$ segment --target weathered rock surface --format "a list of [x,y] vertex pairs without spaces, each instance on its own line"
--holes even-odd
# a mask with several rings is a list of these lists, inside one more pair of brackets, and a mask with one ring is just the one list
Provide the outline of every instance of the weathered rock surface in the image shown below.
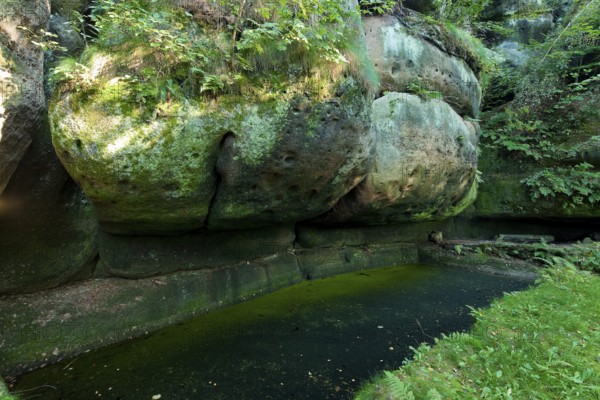
[[[253,130],[235,130],[225,140],[217,165],[217,171],[221,179],[208,221],[209,229],[225,229],[271,225],[279,223],[300,221],[315,217],[329,210],[339,199],[350,191],[366,174],[368,157],[372,142],[367,121],[369,105],[354,81],[349,81],[339,87],[336,95],[327,101],[315,103],[306,98],[294,100],[276,127],[264,127],[273,130],[264,132],[264,136],[259,135]],[[259,148],[265,155],[255,161],[252,152]]]
[[577,147],[577,159],[591,164],[600,165],[600,135],[595,135],[584,141],[580,143]]
[[62,46],[66,48],[68,53],[74,53],[83,49],[84,45],[83,37],[71,26],[68,19],[58,14],[52,14],[50,18],[50,23],[49,27],[51,32],[57,35],[57,42]]
[[89,278],[93,272],[97,254],[96,243],[97,223],[93,208],[80,189],[69,176],[57,158],[51,143],[49,128],[44,124],[40,130],[35,132],[31,144],[0,199],[0,283],[0,294],[30,292],[51,288],[75,280]]
[[[37,34],[40,29],[47,29],[49,17],[49,5],[47,1],[32,1],[23,3],[14,1],[4,1],[0,6],[0,195],[2,193],[30,144],[32,135],[39,129],[45,110],[45,101],[43,87],[43,51],[32,43],[28,35]],[[28,32],[18,27],[27,28]]]
[[473,116],[478,115],[481,102],[482,92],[477,78],[465,60],[448,54],[419,36],[416,32],[411,32],[402,25],[396,17],[389,16],[369,17],[363,19],[367,41],[367,46],[369,57],[373,62],[382,82],[382,91],[405,92],[412,86],[419,86],[426,90],[439,91],[443,96],[444,100],[452,106],[460,114]]
[[442,101],[425,101],[411,94],[390,93],[374,102],[372,109],[372,129],[375,140],[372,167],[364,181],[338,203],[333,210],[319,221],[332,223],[345,223],[382,224],[394,222],[422,221],[440,219],[457,214],[473,201],[476,194],[475,180],[477,159],[477,126],[465,121]]
[[531,55],[524,46],[517,42],[508,40],[502,42],[496,46],[495,50],[501,58],[503,63],[501,67],[508,69],[509,68],[519,67],[523,65],[530,59]]
[[[97,225],[93,210],[81,191],[70,178],[57,158],[51,143],[48,125],[44,121],[46,112],[43,85],[44,56],[42,50],[34,45],[30,36],[48,28],[49,4],[43,0],[26,2],[6,1],[0,5],[0,90],[0,194],[0,277],[0,294],[29,292],[51,288],[73,280],[89,278],[92,274],[97,252],[95,242]],[[26,27],[31,32],[27,33],[17,26]]]

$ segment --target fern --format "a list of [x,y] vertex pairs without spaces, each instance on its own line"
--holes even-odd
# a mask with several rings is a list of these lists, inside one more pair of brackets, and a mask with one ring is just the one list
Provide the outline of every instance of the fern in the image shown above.
[[429,400],[443,400],[443,398],[442,396],[436,389],[432,388],[427,392],[426,399]]
[[415,400],[414,394],[410,388],[410,386],[404,383],[395,375],[389,371],[383,371],[386,377],[386,381],[390,392],[390,398],[397,400]]

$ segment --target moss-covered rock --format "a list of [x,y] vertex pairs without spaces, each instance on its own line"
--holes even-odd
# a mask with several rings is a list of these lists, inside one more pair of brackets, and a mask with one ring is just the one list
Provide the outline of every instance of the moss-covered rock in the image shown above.
[[[158,107],[151,118],[127,103],[127,99],[115,99],[110,96],[120,90],[120,83],[106,82],[93,93],[65,93],[55,98],[50,109],[54,145],[64,165],[95,205],[102,225],[108,231],[119,233],[157,233],[190,231],[204,226],[212,203],[211,227],[216,229],[273,224],[311,218],[325,211],[351,188],[364,174],[369,145],[367,102],[358,85],[352,79],[340,82],[337,92],[322,100],[296,96],[290,98],[261,100],[226,95],[215,101],[169,104],[169,115],[161,115]],[[314,157],[320,153],[325,164],[314,164]],[[310,197],[304,192],[317,190],[319,195]],[[109,57],[98,54],[92,60]],[[220,182],[219,191],[213,203],[213,197]]]
[[551,219],[600,218],[600,208],[596,205],[582,204],[575,207],[565,207],[559,199],[554,201],[542,199],[533,202],[527,187],[522,181],[544,168],[543,164],[511,159],[502,156],[500,152],[484,147],[480,159],[480,168],[482,172],[484,181],[479,188],[479,194],[475,206],[475,214],[480,217],[502,219],[528,218]]
[[55,290],[29,295],[12,296],[0,298],[2,339],[0,350],[0,371],[8,375],[17,373],[94,349],[143,335],[154,330],[188,320],[198,315],[300,282],[302,278],[295,255],[283,254],[277,256],[245,262],[228,268],[174,273],[166,276],[135,280],[114,278],[90,280]]
[[365,29],[369,56],[374,63],[382,83],[382,90],[401,92],[424,90],[440,92],[444,99],[460,113],[473,116],[478,115],[482,96],[482,89],[476,76],[465,60],[454,56],[433,44],[420,35],[420,31],[404,26],[396,16],[364,17]]
[[134,279],[171,273],[178,271],[223,268],[248,261],[284,253],[292,249],[295,238],[294,226],[287,226],[256,229],[197,233],[173,236],[136,236],[114,235],[103,233],[99,234],[99,261],[95,276],[115,276]]
[[53,143],[61,160],[73,178],[84,190],[95,206],[100,221],[106,230],[115,232],[152,233],[187,231],[202,227],[206,218],[216,185],[216,176],[214,169],[219,150],[219,143],[228,130],[216,122],[208,107],[195,107],[190,104],[181,105],[174,114],[166,117],[156,116],[150,120],[128,109],[127,100],[116,99],[102,100],[112,88],[107,84],[98,91],[99,95],[84,100],[83,94],[67,94],[54,100],[49,111],[53,134]]
[[[365,50],[360,29],[355,29],[351,55],[357,57],[348,64],[334,64],[325,60],[299,57],[296,53],[282,54],[280,49],[266,49],[261,59],[253,60],[262,67],[238,74],[235,87],[208,95],[200,90],[183,93],[159,85],[182,81],[195,72],[193,64],[170,65],[172,77],[167,76],[152,86],[139,77],[160,65],[151,48],[133,38],[101,37],[98,47],[87,50],[78,63],[66,60],[60,68],[68,69],[67,78],[55,93],[49,111],[54,144],[61,161],[95,206],[102,227],[109,232],[127,234],[155,234],[187,232],[200,228],[225,229],[274,225],[312,218],[326,211],[364,176],[370,143],[368,125],[370,94],[361,68]],[[182,13],[168,14],[177,22],[176,33],[193,32],[193,37],[217,48],[226,48],[224,35],[215,28],[200,27]],[[164,90],[163,96],[147,92]],[[234,68],[225,64],[216,68]],[[119,46],[109,46],[119,39]]]
[[478,128],[472,123],[465,121],[444,102],[437,100],[425,101],[416,96],[403,93],[390,93],[374,102],[372,109],[372,127],[375,143],[371,168],[366,178],[347,196],[342,199],[330,213],[322,218],[321,222],[380,224],[395,222],[411,222],[441,219],[456,215],[466,208],[476,197],[477,135]]

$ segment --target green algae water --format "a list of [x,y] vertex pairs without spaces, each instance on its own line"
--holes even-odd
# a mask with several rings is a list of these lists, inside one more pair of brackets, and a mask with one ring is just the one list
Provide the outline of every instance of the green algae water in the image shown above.
[[167,328],[141,338],[95,351],[21,376],[14,389],[23,399],[70,400],[112,399],[116,400],[257,399],[350,399],[361,383],[378,371],[399,367],[411,353],[411,348],[446,333],[467,330],[473,322],[468,308],[484,306],[504,292],[521,290],[532,284],[531,280],[481,273],[467,268],[415,265],[352,273],[316,281],[308,281],[253,300],[205,315],[186,323]]

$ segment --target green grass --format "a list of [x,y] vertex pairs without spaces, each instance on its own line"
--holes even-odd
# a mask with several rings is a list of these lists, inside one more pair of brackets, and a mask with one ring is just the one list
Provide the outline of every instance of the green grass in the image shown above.
[[7,389],[4,383],[0,377],[0,400],[18,400],[17,398],[11,395],[10,394]]
[[397,399],[401,400],[474,399],[582,399],[591,400],[600,399],[600,276],[576,270],[572,264],[555,258],[555,266],[545,273],[539,285],[525,292],[508,294],[487,309],[472,311],[477,320],[471,334],[453,334],[439,339],[433,347],[423,345],[416,349],[414,359],[405,363],[401,369],[378,376],[362,388],[355,400]]

